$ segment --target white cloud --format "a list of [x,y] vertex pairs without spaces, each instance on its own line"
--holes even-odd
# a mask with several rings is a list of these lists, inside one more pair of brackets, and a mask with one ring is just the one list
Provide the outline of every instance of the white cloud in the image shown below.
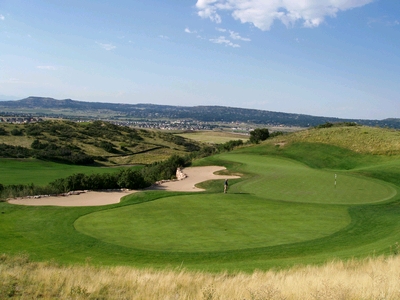
[[194,31],[189,29],[187,26],[184,31],[187,33],[192,34],[192,33],[196,33],[198,32],[194,30]]
[[232,39],[237,40],[247,41],[251,41],[252,40],[248,38],[244,38],[239,35],[239,33],[229,30],[230,36]]
[[108,43],[109,44],[105,43],[96,42],[99,46],[105,50],[109,51],[111,50],[113,50],[117,47],[113,45],[114,44]]
[[223,36],[221,36],[215,39],[211,39],[208,41],[210,41],[217,44],[222,44],[228,46],[236,48],[241,46],[240,45],[233,43],[225,37]]
[[5,19],[4,15],[0,14],[0,20],[2,21],[6,20]]
[[36,68],[44,70],[53,70],[51,71],[57,70],[57,67],[55,66],[48,65],[46,66],[37,66]]
[[275,20],[279,20],[288,27],[293,26],[300,21],[304,27],[312,28],[321,25],[326,17],[335,17],[338,12],[360,7],[372,2],[374,0],[267,0],[198,0],[196,4],[198,11],[198,15],[203,18],[208,18],[217,23],[223,22],[218,12],[223,11],[231,12],[233,18],[243,23],[250,23],[262,30],[269,30]]
[[164,35],[160,35],[158,36],[162,39],[167,39],[165,40],[169,39],[169,37]]
[[213,21],[217,23],[221,23],[221,18],[216,12],[218,8],[214,5],[218,4],[219,0],[198,0],[195,6],[199,9],[198,14],[198,15],[203,18],[209,18]]
[[227,30],[223,28],[218,28],[217,26],[216,30],[220,32],[226,32]]

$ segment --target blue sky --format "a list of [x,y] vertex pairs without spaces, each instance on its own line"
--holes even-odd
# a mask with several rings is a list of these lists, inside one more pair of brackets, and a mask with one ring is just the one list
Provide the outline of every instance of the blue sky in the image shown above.
[[174,0],[167,1],[108,0],[0,0],[0,99],[20,99],[31,95],[75,100],[120,103],[146,103],[189,106],[206,105],[218,105],[334,117],[371,119],[400,118],[400,1],[394,0]]

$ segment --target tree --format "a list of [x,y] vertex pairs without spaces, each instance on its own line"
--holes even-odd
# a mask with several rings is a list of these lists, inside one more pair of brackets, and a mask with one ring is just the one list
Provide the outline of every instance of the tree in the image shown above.
[[4,128],[0,127],[0,135],[8,135],[8,133]]
[[269,130],[266,128],[257,128],[250,132],[250,139],[249,139],[251,143],[255,143],[256,144],[267,139],[269,136]]

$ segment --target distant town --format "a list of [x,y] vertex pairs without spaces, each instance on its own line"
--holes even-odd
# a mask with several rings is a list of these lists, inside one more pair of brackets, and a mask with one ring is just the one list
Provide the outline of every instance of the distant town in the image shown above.
[[[99,120],[107,121],[113,124],[121,126],[127,126],[136,128],[151,129],[174,131],[190,131],[213,130],[218,129],[241,133],[247,133],[256,127],[248,125],[249,124],[230,122],[207,122],[191,120],[148,120],[142,121],[120,120],[101,118],[95,118]],[[40,116],[33,116],[30,114],[0,112],[0,123],[23,124],[41,122],[47,119],[63,119],[78,122],[89,122],[94,121],[94,118],[70,118],[66,116],[50,117],[46,115]]]

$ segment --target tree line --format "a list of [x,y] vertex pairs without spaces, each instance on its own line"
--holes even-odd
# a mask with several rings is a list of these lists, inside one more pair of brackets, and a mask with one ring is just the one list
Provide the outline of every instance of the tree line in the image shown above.
[[[74,174],[64,178],[60,178],[51,182],[46,186],[38,186],[33,184],[23,185],[22,184],[5,186],[0,183],[0,199],[4,199],[16,197],[40,195],[50,195],[66,193],[70,191],[83,190],[127,189],[142,189],[150,186],[156,182],[162,180],[174,179],[176,175],[176,171],[178,167],[188,167],[194,159],[210,156],[218,153],[227,152],[245,144],[242,140],[232,140],[225,143],[214,146],[205,146],[184,156],[174,155],[164,161],[156,162],[145,166],[138,170],[131,168],[124,169],[114,173],[94,174],[88,175],[81,173]],[[257,143],[269,137],[268,129],[256,129],[251,136],[250,143]],[[24,156],[23,152],[29,149],[1,144],[0,145],[0,151],[11,152],[16,152],[11,157],[19,157],[18,155]],[[55,146],[35,140],[32,146],[35,150],[44,150]],[[50,151],[58,151],[57,147]]]

